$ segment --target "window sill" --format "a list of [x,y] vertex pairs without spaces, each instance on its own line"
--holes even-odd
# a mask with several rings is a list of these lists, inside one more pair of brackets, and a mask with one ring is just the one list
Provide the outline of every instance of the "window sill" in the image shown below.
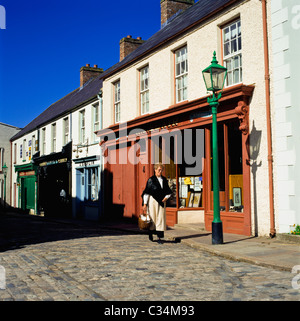
[[185,100],[180,102],[179,102],[172,105],[168,107],[169,109],[178,107],[185,104],[189,102],[189,100]]

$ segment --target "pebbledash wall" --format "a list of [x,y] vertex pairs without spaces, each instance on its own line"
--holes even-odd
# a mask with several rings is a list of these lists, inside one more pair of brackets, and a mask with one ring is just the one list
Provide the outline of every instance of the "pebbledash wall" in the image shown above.
[[300,93],[299,89],[300,77],[300,69],[299,60],[300,44],[299,40],[300,32],[300,4],[298,0],[272,0],[271,5],[272,48],[273,56],[270,58],[273,66],[273,76],[272,89],[274,124],[273,132],[274,150],[274,168],[275,206],[278,228],[278,232],[283,233],[290,232],[294,224],[300,224],[300,162],[299,164],[300,152],[299,146],[300,140],[300,130],[299,126],[300,112]]
[[[104,98],[103,110],[105,115],[103,128],[111,126],[114,122],[113,107],[114,101],[113,86],[116,81],[120,81],[121,87],[121,123],[131,120],[139,116],[138,70],[149,64],[150,84],[150,103],[149,112],[154,113],[174,105],[174,67],[173,52],[184,45],[188,46],[188,61],[189,65],[188,78],[188,102],[207,95],[202,76],[202,70],[210,64],[213,51],[216,50],[219,62],[222,63],[221,27],[239,17],[242,25],[243,84],[248,85],[254,84],[255,88],[251,100],[249,112],[249,122],[250,144],[254,145],[258,133],[261,137],[260,148],[255,160],[256,167],[251,169],[251,226],[252,234],[269,235],[270,229],[269,187],[266,121],[266,106],[264,64],[263,27],[262,4],[259,0],[238,2],[225,12],[214,16],[201,25],[181,34],[174,40],[165,44],[158,49],[105,79],[103,83],[103,92]],[[270,16],[270,4],[268,1],[268,16]],[[278,219],[274,220],[278,226]]]

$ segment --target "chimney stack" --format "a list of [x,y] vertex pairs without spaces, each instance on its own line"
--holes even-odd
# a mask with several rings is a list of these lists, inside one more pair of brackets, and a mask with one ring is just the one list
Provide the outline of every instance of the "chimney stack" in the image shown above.
[[139,46],[145,42],[141,37],[137,37],[137,39],[132,38],[131,34],[130,36],[129,34],[128,36],[121,39],[120,42],[120,61],[121,61],[128,55],[138,48]]
[[90,64],[86,64],[86,66],[81,67],[80,72],[80,87],[81,87],[89,80],[99,75],[103,72],[103,69],[98,67],[97,65],[94,65],[94,67],[90,67]]
[[161,26],[162,26],[172,17],[180,10],[185,10],[194,4],[194,0],[161,0]]

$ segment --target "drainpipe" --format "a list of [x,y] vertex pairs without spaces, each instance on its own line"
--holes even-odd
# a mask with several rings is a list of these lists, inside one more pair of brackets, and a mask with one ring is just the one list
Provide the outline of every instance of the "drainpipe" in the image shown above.
[[270,214],[270,237],[272,238],[276,236],[275,222],[274,209],[274,198],[273,175],[273,166],[272,143],[271,121],[270,90],[270,85],[269,62],[269,58],[268,39],[267,16],[267,0],[261,0],[262,2],[263,27],[264,49],[265,78],[265,84],[266,106],[267,135],[268,149],[268,159],[269,181],[269,192]]
[[[104,217],[104,177],[102,159],[103,159],[101,153],[100,154],[100,184],[101,192],[100,196],[101,198],[100,205],[100,209],[101,211],[100,216]],[[98,129],[103,129],[103,93],[101,88],[97,96],[99,100],[99,120],[100,128]]]

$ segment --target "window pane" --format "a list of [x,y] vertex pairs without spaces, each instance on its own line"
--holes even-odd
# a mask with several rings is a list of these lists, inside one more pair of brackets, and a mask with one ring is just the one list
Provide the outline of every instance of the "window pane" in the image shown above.
[[233,53],[237,51],[237,44],[236,40],[232,40],[231,43],[231,53]]
[[239,37],[238,40],[238,50],[241,50],[242,48],[241,37]]
[[181,73],[180,66],[179,62],[177,65],[176,63],[176,76],[180,75]]
[[224,42],[225,42],[229,41],[230,37],[230,31],[229,33],[230,30],[228,26],[226,29],[225,27],[224,34]]
[[232,85],[233,81],[232,83],[232,73],[230,70],[227,74],[227,84],[228,86]]
[[234,23],[231,27],[231,39],[235,39],[237,35],[236,23],[235,25]]
[[224,44],[224,55],[226,56],[230,54],[230,43],[228,42]]
[[242,35],[241,34],[241,23],[240,20],[237,24],[238,28],[238,36]]
[[235,69],[233,73],[234,83],[238,83],[239,81],[239,70],[237,69]]
[[233,59],[233,68],[238,68],[239,66],[239,56],[235,56]]

